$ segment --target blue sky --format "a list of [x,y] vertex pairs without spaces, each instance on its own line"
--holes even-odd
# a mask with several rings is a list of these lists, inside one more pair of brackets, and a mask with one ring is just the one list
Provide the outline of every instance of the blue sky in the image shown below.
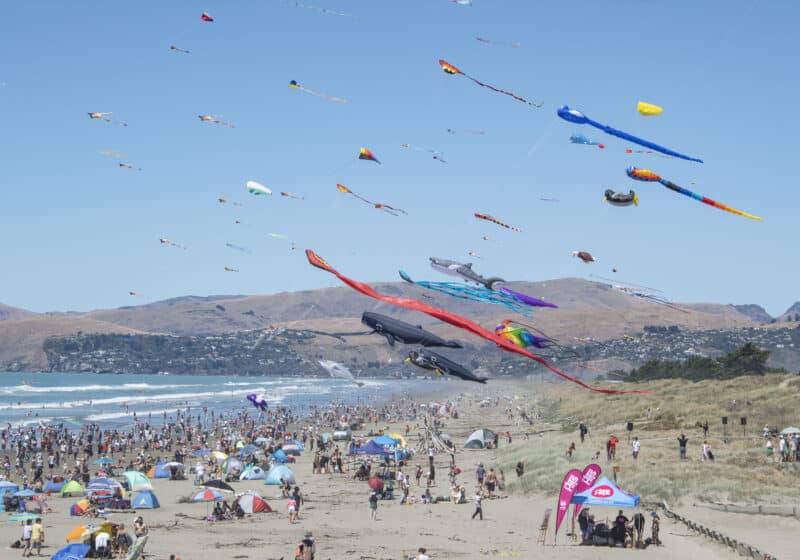
[[[797,210],[800,206],[796,173],[798,56],[795,26],[800,10],[795,2],[475,0],[472,7],[444,1],[304,0],[304,4],[348,13],[341,18],[279,0],[207,2],[22,2],[0,20],[0,187],[2,191],[0,302],[33,310],[85,310],[135,304],[187,294],[264,294],[337,285],[335,279],[309,266],[300,248],[312,248],[347,275],[367,281],[395,280],[400,267],[419,279],[446,280],[427,267],[429,255],[467,261],[472,250],[483,256],[474,267],[484,274],[531,281],[598,274],[657,287],[676,300],[761,304],[776,315],[797,299]],[[626,143],[585,126],[571,125],[555,116],[562,103],[581,110],[594,119],[705,160],[704,164],[625,153]],[[684,187],[766,219],[762,224],[717,210],[652,184],[629,181],[624,172],[629,164],[650,169]],[[441,57],[483,81],[546,104],[537,110],[438,69]],[[392,217],[336,191],[338,182],[369,198],[408,210],[408,216]],[[600,202],[605,188],[639,192],[639,208],[614,208]],[[307,87],[349,100],[335,104],[286,87],[292,78]],[[524,230],[518,234],[472,218],[473,212],[489,213]],[[663,115],[646,119],[635,112],[638,99],[663,105]],[[246,180],[256,180],[275,190],[273,197],[253,197],[244,190]],[[604,142],[606,150],[569,144],[572,131]],[[403,143],[439,149],[448,164],[400,147]],[[236,125],[231,129],[199,122],[197,114],[219,114]],[[89,111],[110,111],[128,127],[88,119]],[[122,169],[101,150],[119,152],[143,171]],[[569,256],[572,250],[590,250],[599,262],[588,266]],[[361,145],[372,149],[383,165],[356,160]],[[518,48],[480,43],[475,36],[523,44]],[[449,135],[447,128],[485,130],[486,135]],[[188,251],[159,244],[161,236],[186,246]],[[303,202],[277,196],[283,190],[304,195]],[[269,232],[287,234],[298,246],[269,237]],[[230,250],[225,243],[247,246],[252,256]],[[244,203],[241,208],[217,203],[219,196]],[[214,24],[199,21],[203,10],[215,17]],[[192,53],[170,52],[171,43]]]

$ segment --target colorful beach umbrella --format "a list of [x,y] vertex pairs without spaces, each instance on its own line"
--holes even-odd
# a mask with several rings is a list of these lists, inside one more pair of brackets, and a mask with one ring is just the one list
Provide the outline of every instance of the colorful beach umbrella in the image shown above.
[[93,464],[98,465],[105,465],[112,464],[114,463],[113,459],[111,459],[107,457],[103,457],[94,461]]
[[191,502],[204,502],[222,500],[223,496],[219,491],[213,488],[205,488],[195,493],[191,498]]
[[199,449],[192,452],[192,456],[204,457],[212,454],[213,453],[209,450],[205,449]]

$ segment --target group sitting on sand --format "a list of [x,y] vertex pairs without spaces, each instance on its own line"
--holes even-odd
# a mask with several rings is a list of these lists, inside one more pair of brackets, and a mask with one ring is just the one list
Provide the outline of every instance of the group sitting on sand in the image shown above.
[[578,519],[581,535],[581,545],[588,545],[612,546],[630,548],[646,548],[651,545],[662,545],[659,537],[660,523],[660,518],[655,510],[651,512],[651,536],[645,539],[645,516],[640,512],[635,513],[631,519],[625,516],[623,510],[619,510],[618,514],[612,523],[605,522],[597,523],[588,506],[580,510]]

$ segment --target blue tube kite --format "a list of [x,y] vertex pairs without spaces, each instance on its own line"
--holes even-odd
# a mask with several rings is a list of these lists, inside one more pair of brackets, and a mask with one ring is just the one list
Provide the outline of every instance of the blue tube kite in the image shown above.
[[577,124],[588,124],[608,134],[618,137],[622,139],[651,149],[667,155],[695,162],[703,163],[703,160],[682,154],[646,140],[631,135],[627,133],[602,124],[589,118],[581,112],[574,109],[570,109],[567,105],[563,105],[557,111],[558,116],[569,122]]

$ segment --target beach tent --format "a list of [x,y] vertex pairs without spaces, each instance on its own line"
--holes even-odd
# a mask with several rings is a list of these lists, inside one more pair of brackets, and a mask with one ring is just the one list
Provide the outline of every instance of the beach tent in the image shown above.
[[[43,488],[43,492],[46,493],[60,492],[64,485],[64,481],[57,482],[54,480],[50,480]],[[2,489],[0,489],[0,494],[2,494]]]
[[640,497],[627,493],[622,490],[612,481],[605,477],[601,477],[592,487],[580,493],[575,494],[572,499],[571,503],[595,506],[605,506],[623,508],[629,508],[636,507],[640,501]]
[[159,478],[165,478],[169,479],[171,474],[168,466],[166,461],[160,461],[153,467],[148,471],[147,476],[152,479]]
[[19,490],[19,486],[10,481],[4,480],[0,480],[0,512],[6,511],[5,510],[3,498],[6,494],[13,494]]
[[478,429],[469,436],[464,446],[465,448],[476,449],[481,449],[485,448],[487,442],[492,441],[496,435],[493,432],[487,429]]
[[70,508],[70,516],[79,516],[83,515],[83,513],[87,511],[89,507],[89,500],[85,498],[73,504]]
[[248,493],[239,497],[235,500],[242,508],[246,514],[250,514],[264,512],[272,512],[273,510],[266,501],[257,494],[252,493]]
[[254,465],[248,465],[242,473],[239,478],[241,480],[256,480],[265,479],[266,475],[265,471],[261,467]]
[[277,463],[284,463],[289,462],[289,459],[285,452],[278,448],[270,457],[270,461],[271,460]]
[[68,544],[68,545],[56,552],[51,558],[51,560],[83,560],[91,549],[91,546],[86,544]]
[[152,490],[152,485],[147,477],[142,472],[136,471],[127,471],[123,473],[128,483],[130,491]]
[[75,480],[70,480],[64,484],[60,492],[61,497],[72,496],[76,496],[83,495],[85,491],[83,486]]
[[242,461],[238,459],[233,457],[229,457],[223,462],[221,467],[223,474],[234,474],[238,476],[244,469],[244,465]]
[[383,435],[378,437],[373,438],[371,441],[383,447],[394,447],[398,445],[399,441],[387,435]]
[[293,444],[287,444],[282,446],[281,450],[288,455],[299,456],[301,455],[301,451],[299,447]]
[[401,433],[390,433],[390,437],[398,441],[401,447],[407,447],[407,442],[403,435],[399,434]]
[[785,435],[800,434],[800,428],[792,427],[788,427],[779,432],[783,435]]
[[265,476],[265,485],[281,485],[281,479],[290,484],[296,484],[296,481],[292,471],[286,465],[274,465]]
[[296,439],[294,439],[288,442],[288,443],[292,445],[296,445],[300,451],[305,451],[305,447],[302,442]]
[[153,509],[161,507],[155,494],[149,490],[145,490],[140,492],[133,501],[131,505],[132,509]]
[[375,439],[366,444],[356,448],[351,448],[348,454],[351,455],[383,455],[387,454],[386,450],[380,445],[375,442]]

